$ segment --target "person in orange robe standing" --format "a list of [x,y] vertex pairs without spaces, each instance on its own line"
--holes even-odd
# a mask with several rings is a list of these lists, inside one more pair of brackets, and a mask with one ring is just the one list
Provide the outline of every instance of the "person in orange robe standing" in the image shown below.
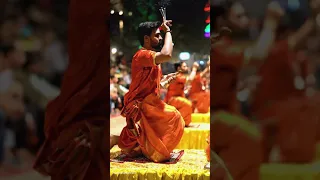
[[34,167],[39,172],[45,175],[51,176],[51,180],[59,180],[66,179],[70,180],[105,179],[109,178],[109,155],[108,141],[109,135],[108,130],[109,118],[108,107],[109,99],[108,88],[109,84],[106,78],[109,72],[107,69],[109,62],[109,52],[105,49],[109,49],[109,41],[108,37],[109,31],[107,20],[110,13],[108,9],[108,2],[104,0],[91,1],[83,0],[71,0],[69,4],[68,37],[69,66],[65,72],[60,95],[47,105],[45,120],[45,131],[46,139],[38,154]]
[[206,86],[204,85],[203,78],[207,73],[210,73],[210,59],[207,64],[207,67],[201,72],[199,68],[199,64],[196,62],[193,64],[192,71],[189,77],[189,82],[190,80],[191,86],[189,92],[189,99],[192,101],[193,105],[193,111],[195,112],[202,113],[206,113],[209,111],[210,103],[210,92],[206,90]]
[[[262,64],[269,52],[275,39],[275,33],[280,17],[284,14],[278,3],[272,2],[267,9],[267,14],[263,29],[256,43],[252,48],[242,49],[236,46],[230,38],[231,34],[235,33],[248,27],[248,20],[245,14],[244,8],[240,2],[232,2],[231,4],[211,7],[211,14],[213,22],[213,28],[212,32],[220,31],[218,35],[213,35],[211,43],[211,60],[213,58],[211,70],[211,89],[212,93],[210,110],[212,114],[210,128],[210,141],[211,149],[221,157],[230,173],[235,180],[256,180],[260,179],[260,167],[262,160],[261,137],[258,128],[250,121],[241,115],[236,97],[237,91],[238,76],[239,72],[244,65],[250,63]],[[227,175],[223,169],[219,168],[212,171],[210,179],[219,180],[227,179]],[[233,27],[232,31],[224,26]]]
[[[161,80],[162,74],[160,64],[166,62],[170,61],[173,49],[172,36],[169,26],[171,21],[164,20],[162,24],[159,22],[145,22],[140,24],[138,30],[138,37],[143,48],[137,51],[132,60],[132,82],[130,86],[129,91],[124,98],[124,107],[121,114],[126,117],[127,125],[123,129],[119,137],[118,146],[127,156],[134,157],[142,154],[149,159],[155,162],[162,162],[170,159],[170,154],[181,140],[184,130],[185,123],[179,111],[175,107],[165,104],[160,98],[160,91],[161,85],[166,87],[164,81],[171,81],[175,74],[165,75],[165,79]],[[165,33],[164,44],[161,50],[157,52],[161,43],[162,39],[159,26]]]
[[[313,32],[315,25],[314,17],[310,17],[296,32],[287,34],[284,30],[288,29],[288,27],[280,27],[278,33],[277,42],[274,47],[264,65],[260,69],[259,74],[261,80],[253,94],[251,108],[253,116],[259,121],[262,126],[264,142],[264,161],[268,162],[271,151],[274,145],[279,145],[281,157],[280,161],[289,163],[294,162],[309,162],[313,160],[314,156],[316,141],[314,137],[314,127],[317,122],[317,118],[311,118],[314,114],[310,109],[312,106],[305,95],[304,86],[304,79],[307,77],[302,77],[303,74],[306,74],[302,68],[303,64],[298,62],[297,50],[304,44],[308,36]],[[304,119],[309,119],[308,124]],[[299,137],[293,134],[300,134]],[[295,141],[290,141],[293,137]]]
[[187,80],[188,67],[185,61],[180,63],[176,63],[175,66],[176,72],[180,72],[179,73],[174,81],[168,86],[167,93],[165,98],[165,102],[172,106],[174,106],[181,114],[185,122],[185,126],[189,126],[191,122],[191,116],[193,112],[192,105],[192,104],[189,100],[185,98],[185,86],[187,82],[188,78]]

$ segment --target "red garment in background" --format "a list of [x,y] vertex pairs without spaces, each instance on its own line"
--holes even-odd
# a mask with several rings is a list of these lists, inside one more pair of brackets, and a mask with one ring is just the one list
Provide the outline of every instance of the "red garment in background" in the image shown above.
[[[105,93],[108,92],[109,84],[106,80],[109,72],[107,69],[109,62],[109,54],[107,50],[109,47],[109,28],[106,23],[108,16],[109,18],[108,2],[103,0],[92,1],[82,0],[71,0],[69,7],[68,36],[69,66],[65,72],[60,95],[48,105],[45,120],[45,130],[46,140],[38,155],[34,166],[36,170],[44,174],[52,176],[52,179],[60,180],[66,178],[81,180],[91,179],[107,179],[109,176],[109,159],[108,155],[109,149],[107,130],[110,116],[106,110],[109,104],[109,95]],[[85,147],[78,142],[86,138],[91,147]]]

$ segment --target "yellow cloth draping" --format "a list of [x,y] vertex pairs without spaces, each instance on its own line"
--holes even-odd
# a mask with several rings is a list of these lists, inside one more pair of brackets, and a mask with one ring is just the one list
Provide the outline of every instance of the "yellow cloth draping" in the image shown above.
[[[177,164],[172,164],[146,163],[134,163],[130,162],[120,163],[110,162],[110,180],[136,180],[140,179],[153,180],[210,180],[210,174],[209,170],[205,170],[204,167],[207,163],[206,156],[204,150],[185,150],[185,153]],[[111,151],[111,158],[118,156],[120,154],[120,150],[118,147],[114,147]]]
[[306,180],[319,180],[320,178],[320,164],[318,161],[318,163],[302,165],[284,164],[266,164],[262,165],[261,170],[261,176],[260,180],[299,180],[297,179]]
[[203,114],[201,113],[193,113],[192,115],[191,122],[196,123],[210,123],[210,112],[208,113]]
[[[191,123],[190,125],[191,127],[185,127],[184,129],[184,133],[180,142],[176,148],[179,149],[204,149],[206,148],[208,144],[207,144],[206,140],[210,133],[210,124],[204,123]],[[200,126],[198,127],[192,127],[197,125],[200,124]]]

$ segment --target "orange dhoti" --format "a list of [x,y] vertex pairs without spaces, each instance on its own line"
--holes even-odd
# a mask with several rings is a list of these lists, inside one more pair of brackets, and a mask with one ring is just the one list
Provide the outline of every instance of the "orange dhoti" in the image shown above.
[[[215,113],[212,118],[211,126],[210,130],[211,130],[210,142],[212,150],[214,151],[221,157],[234,180],[260,180],[260,167],[262,159],[261,136],[257,128],[248,120],[240,116],[231,114],[223,111]],[[224,169],[220,168],[212,171],[216,173],[211,174],[211,179],[218,180],[222,180],[227,178],[227,175]]]
[[170,154],[179,143],[182,137],[184,130],[185,123],[180,113],[175,107],[168,105],[162,101],[161,101],[159,97],[154,94],[150,94],[140,103],[136,101],[136,102],[127,105],[125,111],[127,122],[133,120],[138,127],[135,130],[129,129],[127,125],[122,131],[120,137],[118,145],[127,155],[133,156],[138,155],[142,153],[144,155],[148,158],[155,162],[162,162],[170,159]]
[[192,103],[187,99],[183,97],[172,97],[168,102],[169,105],[173,106],[179,111],[185,122],[185,126],[189,126],[189,125],[191,122],[191,116],[193,112],[192,105]]
[[317,138],[317,131],[319,119],[314,110],[312,103],[309,98],[303,97],[297,97],[289,100],[285,100],[275,103],[266,110],[264,111],[268,112],[263,115],[265,119],[261,119],[263,126],[264,157],[264,161],[268,161],[271,151],[274,146],[278,145],[280,153],[280,157],[279,161],[283,163],[307,163],[312,162],[315,158]]
[[205,91],[201,92],[195,93],[190,96],[191,101],[192,99],[193,107],[193,111],[197,110],[198,113],[208,113],[210,105],[210,92]]

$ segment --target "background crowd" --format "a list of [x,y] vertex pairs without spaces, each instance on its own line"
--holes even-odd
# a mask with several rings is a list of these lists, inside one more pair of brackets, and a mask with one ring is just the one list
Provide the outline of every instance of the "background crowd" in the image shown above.
[[[28,148],[28,153],[36,153],[44,139],[43,129],[45,108],[50,100],[56,97],[59,93],[62,76],[68,65],[68,58],[66,46],[67,1],[61,2],[46,0],[25,0],[7,1],[5,0],[0,2],[0,168],[4,166],[9,162],[18,165],[22,163],[20,158],[21,152]],[[9,154],[13,155],[13,160],[5,158]]]

